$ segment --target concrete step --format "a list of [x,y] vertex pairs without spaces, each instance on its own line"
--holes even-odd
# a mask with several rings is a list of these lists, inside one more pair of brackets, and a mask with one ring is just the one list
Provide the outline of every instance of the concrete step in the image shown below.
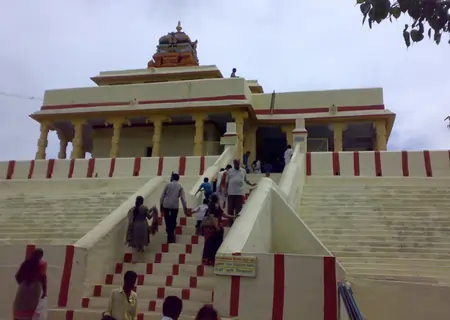
[[[141,286],[148,286],[165,287],[163,286],[178,288],[195,288],[213,290],[215,285],[215,275],[205,276],[201,276],[184,274],[180,275],[167,275],[154,273],[152,274],[140,274],[138,278],[138,291],[136,292],[141,292],[139,288]],[[107,276],[105,280],[105,284],[109,284],[119,286],[123,284],[123,274],[113,274]],[[173,266],[172,269],[173,272]]]
[[181,264],[177,261],[176,263],[171,262],[153,263],[117,263],[115,269],[115,274],[119,274],[121,275],[127,271],[130,270],[134,271],[139,274],[146,274],[166,276],[174,275],[202,277],[215,276],[213,267],[205,266],[201,265],[199,261],[195,264]]
[[441,259],[445,261],[450,261],[450,254],[446,253],[438,252],[440,253],[432,252],[415,252],[401,251],[397,249],[393,251],[372,251],[367,248],[350,248],[350,250],[345,250],[348,248],[338,247],[334,248],[327,246],[330,251],[339,259],[343,257],[364,258],[370,257],[385,258],[399,258],[422,259]]
[[372,213],[364,214],[358,212],[338,213],[329,215],[322,212],[301,212],[300,215],[304,220],[317,220],[319,219],[324,220],[330,217],[337,219],[350,219],[354,220],[363,219],[380,219],[388,221],[391,220],[404,220],[409,219],[415,221],[427,220],[450,221],[450,213],[445,214],[425,213],[408,212],[393,214],[391,212],[381,211],[373,211]]
[[[137,253],[146,257],[156,252],[167,253],[178,253],[192,254],[196,255],[201,256],[203,251],[203,245],[204,241],[202,236],[202,243],[195,244],[189,243],[180,243],[178,237],[177,239],[178,243],[169,244],[165,243],[157,243],[162,242],[162,238],[166,239],[166,237],[159,237],[159,241],[155,241],[151,242],[149,246],[146,249],[144,253]],[[127,247],[125,249],[125,254],[131,254],[131,248]],[[156,239],[158,237],[153,237],[154,238]],[[189,240],[192,241],[192,239]]]
[[[140,263],[145,262],[161,263],[182,264],[186,264],[197,265],[201,263],[201,255],[196,254],[176,253],[166,253],[144,252],[146,253],[141,253],[137,255],[136,261]],[[127,255],[125,255],[124,262],[128,262]],[[130,257],[131,259],[131,254]]]
[[391,234],[382,234],[371,232],[373,233],[365,233],[354,230],[356,231],[352,234],[349,234],[345,232],[341,233],[340,234],[340,230],[335,230],[329,234],[318,232],[314,232],[318,238],[322,241],[327,242],[339,242],[354,243],[361,240],[366,241],[374,241],[388,243],[392,241],[395,243],[397,242],[414,243],[445,243],[450,244],[450,234],[446,237],[443,235],[434,235],[430,236],[418,235],[403,235],[405,234],[391,232]]
[[[190,288],[189,286],[186,288],[181,288],[166,286],[165,285],[161,286],[142,285],[136,287],[136,293],[138,294],[139,300],[152,300],[163,299],[168,296],[174,295],[179,297],[183,297],[188,300],[205,303],[212,303],[213,297],[213,291],[210,289]],[[91,287],[92,297],[101,297],[108,298],[111,294],[112,291],[118,288],[118,286],[112,285],[97,285]]]
[[[164,298],[156,299],[143,299],[139,298],[138,303],[138,312],[155,312],[162,313],[162,307]],[[80,306],[81,308],[84,304],[85,309],[101,310],[102,312],[107,309],[108,303],[108,298],[104,297],[93,297],[89,298],[84,298]],[[195,316],[198,311],[205,303],[186,299],[185,300],[183,296],[179,296],[183,299],[183,315],[188,315]],[[164,295],[161,295],[162,298],[168,295],[164,291]]]
[[323,228],[319,226],[311,228],[316,235],[340,235],[352,237],[353,236],[359,236],[363,234],[370,236],[372,235],[385,236],[387,237],[392,236],[432,237],[433,236],[439,237],[450,234],[450,227],[437,227],[427,231],[426,228],[419,227],[417,228],[410,228],[407,230],[405,230],[404,226],[390,226],[387,229],[386,225],[372,226],[361,227],[357,229],[355,228],[349,228],[349,226],[345,226],[341,228]]
[[[98,320],[102,318],[102,314],[105,310],[97,309],[99,310],[93,309],[78,309],[73,312],[73,317],[71,314],[70,319],[74,320]],[[49,309],[48,320],[60,320],[69,319],[67,315],[67,311],[63,309]],[[162,314],[158,312],[143,312],[137,319],[144,320],[162,320]],[[190,316],[182,314],[178,320],[194,320],[196,316],[192,315]],[[222,320],[226,320],[226,318],[221,317]]]
[[342,263],[346,265],[371,265],[375,264],[380,265],[404,265],[410,267],[424,268],[428,268],[430,265],[438,269],[444,269],[450,267],[450,259],[446,260],[430,259],[406,258],[386,258],[371,256],[367,257],[339,257],[338,260]]
[[[64,309],[49,309],[48,320],[62,320],[66,319],[79,320],[97,320],[101,319],[104,310],[87,309],[78,309],[73,311],[69,311],[71,315],[69,317],[67,314],[68,311]],[[143,320],[162,320],[162,314],[157,312],[142,312],[138,317],[138,319]],[[182,314],[178,320],[194,320],[196,316],[192,315],[190,316]],[[228,318],[220,317],[221,320],[232,320],[237,318]]]
[[384,253],[408,253],[427,254],[431,253],[436,254],[446,254],[450,259],[450,251],[448,248],[438,247],[427,248],[417,247],[413,247],[401,246],[401,243],[397,246],[393,245],[379,246],[374,246],[366,244],[353,243],[348,245],[329,243],[325,243],[325,245],[334,251],[346,251],[361,252]]
[[439,269],[422,266],[422,268],[415,268],[410,266],[394,265],[396,264],[388,265],[384,265],[380,264],[374,265],[369,265],[365,264],[361,265],[354,265],[344,264],[344,268],[349,274],[356,273],[388,274],[395,275],[427,276],[441,278],[441,279],[446,278],[450,280],[449,270],[449,266],[445,267],[443,266]]
[[403,241],[392,240],[388,241],[383,241],[369,240],[362,236],[361,238],[351,242],[344,240],[326,240],[322,238],[318,238],[327,246],[334,247],[361,248],[359,247],[381,250],[385,249],[390,251],[397,250],[418,250],[447,251],[450,253],[450,242],[425,242]]
[[355,219],[348,215],[348,218],[344,218],[337,216],[311,218],[301,215],[302,220],[310,227],[314,230],[314,226],[320,226],[323,228],[328,228],[333,229],[337,227],[345,228],[351,226],[370,226],[372,225],[380,228],[389,229],[392,227],[402,227],[406,230],[418,227],[427,228],[441,224],[441,228],[446,228],[450,227],[450,219],[410,219],[406,218],[402,219],[398,218],[394,219],[389,219],[381,217],[370,217]]

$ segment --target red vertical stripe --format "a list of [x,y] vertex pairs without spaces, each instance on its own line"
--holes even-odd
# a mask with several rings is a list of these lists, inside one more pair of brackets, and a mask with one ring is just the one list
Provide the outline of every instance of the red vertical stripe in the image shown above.
[[[205,156],[201,156],[200,158],[200,162],[199,175],[203,175],[203,174],[205,170]],[[450,151],[449,152],[450,154]]]
[[110,162],[110,164],[109,177],[113,177],[115,169],[116,158],[112,158]]
[[15,160],[11,160],[8,162],[8,166],[6,179],[10,180],[11,179],[13,178],[14,170],[16,161]]
[[335,257],[329,256],[324,258],[323,274],[324,284],[324,320],[337,320],[338,313],[337,310],[337,291],[336,272],[336,268]]
[[161,176],[163,171],[164,157],[160,156],[162,157],[159,157],[158,165],[158,169],[157,174],[159,176]]
[[430,151],[426,150],[424,152],[423,150],[424,162],[425,168],[427,177],[431,177],[433,176],[431,163],[430,156]]
[[71,159],[70,162],[68,177],[68,178],[72,178],[74,171],[75,167],[75,163],[76,159]]
[[379,151],[375,151],[374,154],[374,158],[375,172],[376,176],[382,176],[381,159],[380,153]]
[[87,173],[86,177],[88,178],[92,178],[93,176],[94,171],[95,167],[95,158],[92,158],[88,160],[88,166]]
[[33,175],[34,171],[35,164],[35,160],[31,160],[29,170],[28,179],[31,179]]
[[339,156],[339,152],[333,152],[332,156],[333,170],[333,175],[338,176],[340,175],[340,167]]
[[46,177],[47,179],[51,179],[53,174],[55,162],[55,159],[50,159],[48,162],[47,166],[47,170]]
[[311,169],[312,165],[311,162],[311,152],[307,152],[306,157],[306,173],[309,177],[311,174]]
[[408,152],[406,151],[402,151],[402,170],[403,176],[408,177],[409,175],[409,171],[408,156]]
[[75,247],[72,245],[66,245],[65,259],[60,288],[58,302],[58,307],[65,307],[67,306],[71,275],[72,273],[72,268],[73,264]]
[[359,152],[357,151],[356,150],[353,154],[353,160],[354,172],[354,176],[360,176],[360,167]]
[[66,313],[66,318],[64,319],[69,320],[73,320],[74,318],[74,310],[67,310]]
[[181,156],[179,159],[179,165],[178,174],[181,175],[185,175],[186,167],[186,158],[185,156]]
[[[240,277],[238,276],[231,276],[230,300],[230,310],[229,312],[231,317],[237,317],[239,313],[239,304],[240,296],[239,298],[240,292]],[[233,253],[232,255],[236,256],[240,256],[242,254],[238,253]]]
[[27,259],[31,257],[31,254],[35,251],[36,247],[34,244],[28,244],[26,248],[26,254],[25,258]]
[[284,304],[285,282],[285,258],[284,254],[274,254],[274,278],[273,297],[272,320],[282,320],[284,313]]
[[141,167],[141,159],[140,157],[136,157],[134,161],[133,174],[133,176],[139,176]]

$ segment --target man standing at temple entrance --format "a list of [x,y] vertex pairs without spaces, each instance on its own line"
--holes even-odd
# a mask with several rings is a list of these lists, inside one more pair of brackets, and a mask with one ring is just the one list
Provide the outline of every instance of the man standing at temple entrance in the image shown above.
[[[240,167],[240,159],[233,159],[233,167],[227,171],[226,180],[226,186],[227,207],[228,215],[237,217],[243,207],[245,191],[244,190],[244,182],[248,185],[253,187],[257,184],[252,183],[247,180],[247,173],[245,169]],[[234,219],[230,219],[230,226],[232,226]]]

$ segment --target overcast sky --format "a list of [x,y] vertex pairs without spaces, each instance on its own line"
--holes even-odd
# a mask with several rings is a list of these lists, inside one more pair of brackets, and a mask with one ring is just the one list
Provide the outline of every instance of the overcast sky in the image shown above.
[[[385,107],[398,114],[389,145],[389,149],[450,149],[450,133],[443,119],[450,114],[450,47],[446,39],[439,47],[427,40],[407,50],[403,42],[401,30],[406,20],[377,26],[372,31],[361,25],[361,14],[354,0],[326,0],[319,1],[293,0],[271,1],[267,0],[223,1],[205,0],[133,1],[117,0],[39,0],[0,0],[0,92],[43,98],[45,89],[66,88],[95,85],[88,79],[100,71],[145,68],[155,49],[159,37],[174,29],[180,19],[184,30],[192,39],[199,39],[198,52],[201,65],[218,65],[224,75],[228,75],[233,67],[238,68],[238,74],[249,79],[257,79],[267,92],[298,91],[369,87],[384,87]],[[34,158],[39,131],[38,124],[27,116],[41,107],[41,101],[5,97],[0,95],[0,160]],[[47,157],[56,157],[58,148],[57,134],[51,133]]]

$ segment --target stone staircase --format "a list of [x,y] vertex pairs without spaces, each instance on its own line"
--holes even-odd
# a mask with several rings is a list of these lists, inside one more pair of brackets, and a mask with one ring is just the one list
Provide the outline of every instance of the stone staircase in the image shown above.
[[[35,243],[40,245],[45,244],[63,244],[74,243],[83,236],[132,195],[137,190],[149,180],[149,178],[129,178],[125,179],[88,179],[50,180],[0,181],[0,245],[13,244],[22,244]],[[25,227],[28,232],[23,232]]]
[[[138,320],[160,320],[162,316],[162,307],[164,298],[170,295],[175,295],[183,299],[183,310],[182,317],[178,320],[192,320],[203,305],[213,303],[214,295],[215,276],[212,267],[202,265],[202,254],[204,242],[204,237],[195,235],[196,216],[185,217],[180,208],[176,232],[176,243],[172,244],[165,243],[167,238],[163,218],[159,218],[159,232],[151,238],[151,242],[145,253],[138,253],[136,263],[132,263],[131,248],[125,247],[123,259],[110,269],[114,272],[105,275],[104,283],[98,284],[88,284],[88,293],[81,299],[79,307],[73,311],[69,311],[62,309],[52,309],[49,313],[49,320],[58,319],[67,319],[67,312],[74,312],[69,317],[74,320],[80,319],[87,320],[97,320],[101,318],[101,313],[106,310],[111,291],[121,286],[123,282],[123,276],[126,271],[131,270],[135,271],[138,275],[136,290],[139,299],[138,304]],[[225,228],[225,234],[227,234],[228,222],[225,218],[222,224]],[[220,317],[225,320],[229,318]]]
[[427,283],[446,285],[450,284],[450,179],[422,179],[406,178],[400,179],[378,178],[369,179],[363,178],[344,179],[339,177],[327,178],[315,178],[309,177],[305,185],[299,213],[306,224],[338,259],[347,271],[349,278],[362,278],[376,280],[384,280]]

